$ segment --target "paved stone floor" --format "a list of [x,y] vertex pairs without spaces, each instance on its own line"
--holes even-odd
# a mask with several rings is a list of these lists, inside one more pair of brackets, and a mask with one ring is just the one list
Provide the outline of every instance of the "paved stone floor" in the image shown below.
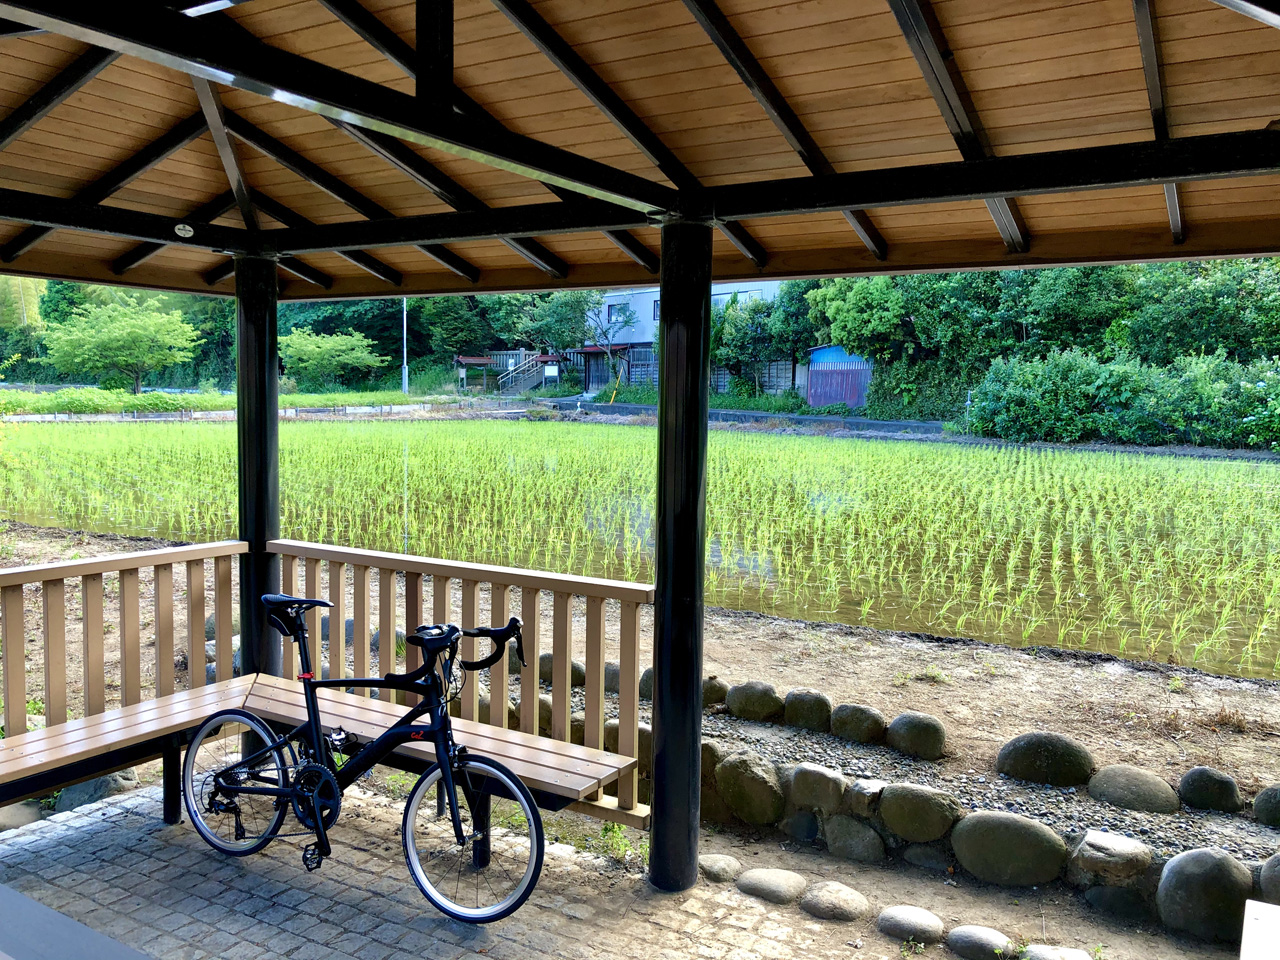
[[[543,876],[531,900],[510,919],[480,928],[443,919],[417,892],[403,862],[399,834],[401,805],[373,795],[348,793],[333,839],[335,854],[311,875],[302,868],[299,840],[280,839],[261,854],[241,859],[224,857],[208,848],[187,824],[164,825],[158,787],[118,796],[0,835],[0,882],[109,936],[161,960],[459,960],[529,960],[546,957],[741,960],[856,958],[863,960],[898,960],[901,947],[875,933],[872,921],[850,924],[817,922],[794,907],[776,907],[739,893],[734,887],[702,883],[681,895],[660,894],[634,872],[562,845],[549,845]],[[872,868],[852,877],[853,865],[763,842],[748,844],[727,836],[706,835],[706,849],[735,853],[749,866],[787,866],[819,879],[837,878],[856,885],[882,906],[908,895],[952,923],[1010,921],[1006,894],[963,891],[939,878]],[[1107,960],[1235,956],[1212,948],[1177,946],[1154,930],[1129,947],[1105,952]],[[1068,907],[1065,913],[1050,912],[1047,933],[1074,947],[1107,941],[1107,933]],[[1012,900],[1037,938],[1046,925],[1046,902],[1024,897]]]

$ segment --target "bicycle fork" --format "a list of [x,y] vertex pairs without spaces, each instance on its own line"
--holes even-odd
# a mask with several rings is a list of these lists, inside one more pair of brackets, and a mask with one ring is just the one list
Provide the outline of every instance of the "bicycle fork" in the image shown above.
[[464,829],[457,797],[458,782],[453,778],[453,763],[466,758],[466,747],[453,747],[442,734],[438,739],[436,750],[441,776],[437,788],[437,816],[443,816],[447,805],[458,847],[465,846],[468,839],[472,840],[472,859],[474,868],[482,869],[488,866],[490,861],[490,794],[472,785],[465,771],[461,778],[461,787],[471,813],[473,833],[469,838]]

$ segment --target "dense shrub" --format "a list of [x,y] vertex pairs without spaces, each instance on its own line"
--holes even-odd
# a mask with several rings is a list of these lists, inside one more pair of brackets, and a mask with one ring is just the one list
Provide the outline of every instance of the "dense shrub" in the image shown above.
[[857,415],[878,420],[947,420],[962,417],[969,384],[937,362],[912,362],[900,360],[879,363],[875,366],[865,406],[856,411]]
[[979,434],[1017,441],[1083,442],[1097,440],[1141,444],[1181,443],[1227,447],[1273,447],[1280,439],[1280,361],[1275,359],[1244,364],[1228,360],[1223,352],[1209,356],[1181,357],[1168,367],[1147,365],[1127,356],[1106,363],[1090,354],[1075,350],[1055,353],[1043,359],[996,360],[974,393],[970,425]]

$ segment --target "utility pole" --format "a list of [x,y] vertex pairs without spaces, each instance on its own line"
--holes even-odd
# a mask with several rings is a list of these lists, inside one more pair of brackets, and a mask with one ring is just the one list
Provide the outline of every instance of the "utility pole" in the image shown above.
[[407,297],[403,298],[402,323],[402,393],[406,395],[409,393],[409,375],[407,361]]

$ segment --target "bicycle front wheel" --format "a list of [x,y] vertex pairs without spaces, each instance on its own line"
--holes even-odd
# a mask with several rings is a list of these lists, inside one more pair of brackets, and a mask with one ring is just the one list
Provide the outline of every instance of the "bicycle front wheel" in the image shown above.
[[262,849],[275,837],[288,810],[288,803],[269,795],[244,793],[235,789],[237,785],[271,788],[287,786],[287,766],[281,749],[263,749],[277,739],[269,727],[252,713],[238,709],[228,709],[213,715],[197,730],[187,751],[183,769],[182,790],[188,814],[199,835],[215,849],[233,856],[246,856]]
[[420,777],[406,804],[403,825],[403,841],[406,861],[413,879],[426,898],[441,912],[462,922],[487,923],[509,916],[527,900],[537,882],[542,867],[544,848],[542,821],[531,794],[521,780],[502,765],[488,758],[467,756],[452,768],[465,843],[458,844],[438,763]]

